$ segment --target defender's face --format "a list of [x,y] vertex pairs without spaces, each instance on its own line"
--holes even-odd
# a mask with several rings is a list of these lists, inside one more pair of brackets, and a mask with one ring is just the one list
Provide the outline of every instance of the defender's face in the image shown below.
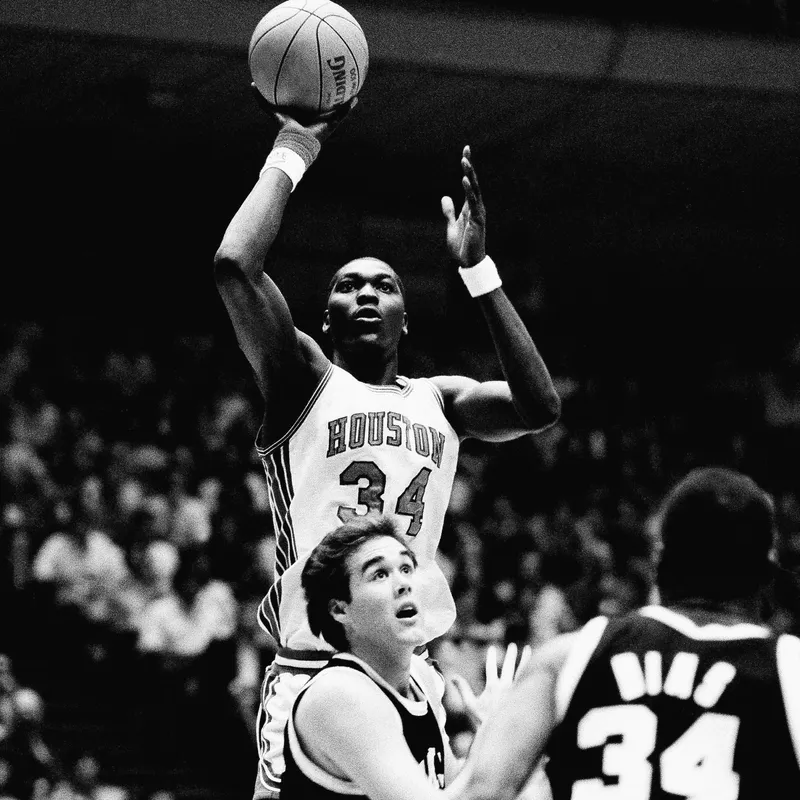
[[402,335],[407,334],[407,318],[404,301],[396,273],[388,264],[373,258],[363,258],[351,262],[342,267],[335,276],[323,322],[323,332],[331,334],[335,346],[347,348],[365,344],[379,346],[386,349],[396,348]]
[[352,650],[357,651],[415,647],[426,642],[422,624],[422,609],[418,606],[415,591],[417,580],[416,565],[409,550],[393,537],[381,536],[367,541],[348,557],[351,598],[350,602],[334,601],[333,615],[343,626]]

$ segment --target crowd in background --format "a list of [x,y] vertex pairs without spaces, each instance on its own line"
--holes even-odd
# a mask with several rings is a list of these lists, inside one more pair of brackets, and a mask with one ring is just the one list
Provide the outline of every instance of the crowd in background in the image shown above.
[[[255,607],[272,581],[274,541],[266,483],[253,445],[261,410],[242,357],[209,334],[136,335],[111,344],[89,330],[64,330],[28,323],[3,327],[0,355],[0,585],[3,599],[0,650],[9,656],[19,677],[0,690],[0,798],[67,798],[169,797],[195,786],[213,786],[220,797],[242,792],[254,776],[254,716],[261,677],[275,646],[256,626]],[[796,343],[756,374],[722,361],[709,370],[688,403],[679,403],[659,386],[638,375],[611,385],[592,375],[556,376],[564,408],[560,422],[547,431],[500,446],[464,443],[441,546],[441,562],[457,600],[458,622],[434,650],[445,670],[459,671],[479,689],[484,649],[488,643],[542,642],[599,614],[619,614],[647,602],[652,580],[653,512],[666,487],[694,465],[723,463],[749,473],[775,494],[779,525],[778,552],[784,567],[800,572],[800,425],[800,348]],[[117,718],[133,763],[127,773],[113,733],[85,742],[74,725],[76,695]],[[772,597],[771,624],[782,630],[797,630],[800,618]],[[32,724],[16,707],[22,679],[39,702]],[[21,784],[12,767],[20,748],[40,755],[21,770],[30,780]],[[63,707],[65,726],[47,725],[48,715]],[[464,364],[437,364],[438,372],[463,371]],[[458,735],[458,703],[453,697],[453,732]],[[186,767],[183,777],[168,774],[176,762]],[[416,353],[404,355],[413,375]]]

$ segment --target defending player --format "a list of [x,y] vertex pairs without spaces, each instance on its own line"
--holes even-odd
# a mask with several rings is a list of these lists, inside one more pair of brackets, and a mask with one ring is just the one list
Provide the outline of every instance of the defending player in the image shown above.
[[283,767],[281,751],[286,714],[301,684],[327,661],[331,649],[309,630],[300,584],[303,562],[324,532],[370,510],[394,514],[418,560],[421,593],[425,595],[426,642],[444,633],[454,621],[455,607],[446,581],[434,561],[456,467],[460,439],[471,436],[499,443],[547,427],[559,417],[560,402],[547,369],[525,327],[504,292],[495,267],[485,252],[485,211],[468,147],[461,160],[465,201],[457,218],[451,198],[442,198],[449,251],[488,323],[506,381],[479,382],[460,375],[411,380],[398,374],[398,344],[408,329],[403,284],[391,266],[375,258],[359,258],[344,265],[334,274],[321,327],[333,345],[330,361],[311,337],[296,329],[284,297],[264,269],[264,261],[276,236],[292,190],[349,108],[334,117],[305,127],[277,112],[280,130],[259,179],[229,224],[214,261],[217,285],[264,400],[264,414],[256,445],[266,471],[277,538],[276,581],[261,606],[260,622],[281,646],[264,682],[259,727],[260,763],[256,797],[275,797]]
[[[327,534],[305,562],[302,578],[311,629],[333,644],[337,651],[324,668],[305,684],[294,704],[287,727],[284,752],[286,764],[281,790],[281,800],[331,800],[337,796],[364,796],[376,800],[443,800],[439,790],[456,774],[458,766],[444,731],[443,684],[414,649],[427,642],[416,557],[387,515],[370,515],[356,518]],[[513,663],[506,659],[499,682],[487,682],[487,691],[501,697],[513,680]]]
[[663,546],[657,578],[663,606],[649,606],[612,622],[599,616],[580,631],[558,638],[534,654],[528,668],[500,702],[497,712],[479,731],[465,769],[457,782],[465,781],[459,800],[511,800],[544,753],[554,800],[622,797],[632,800],[759,800],[787,800],[800,796],[800,639],[787,634],[776,636],[761,624],[759,593],[769,577],[774,518],[772,499],[747,476],[725,468],[695,469],[669,492],[659,516]]

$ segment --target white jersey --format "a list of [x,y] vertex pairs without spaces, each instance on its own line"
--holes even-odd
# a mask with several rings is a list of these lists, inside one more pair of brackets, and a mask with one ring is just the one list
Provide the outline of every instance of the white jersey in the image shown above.
[[373,510],[393,515],[419,562],[421,602],[429,641],[445,633],[455,620],[455,605],[445,578],[434,560],[447,510],[458,458],[459,438],[445,416],[442,394],[431,380],[398,377],[396,385],[380,386],[367,385],[336,365],[331,365],[298,419],[281,439],[266,448],[256,447],[266,472],[276,538],[275,582],[259,608],[259,623],[282,646],[298,650],[331,649],[309,629],[300,577],[307,556],[326,534],[354,516]]

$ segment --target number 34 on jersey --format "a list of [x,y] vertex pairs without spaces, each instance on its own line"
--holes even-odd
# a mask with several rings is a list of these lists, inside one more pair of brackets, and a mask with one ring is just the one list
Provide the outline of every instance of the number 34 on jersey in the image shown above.
[[713,709],[735,675],[735,666],[723,661],[716,662],[701,676],[697,675],[698,655],[681,651],[673,658],[667,673],[663,674],[661,653],[649,650],[642,661],[636,653],[624,652],[611,657],[611,667],[621,698],[629,704],[594,708],[581,718],[577,730],[577,744],[580,749],[602,747],[602,768],[604,777],[576,781],[572,786],[571,800],[645,800],[651,796],[654,758],[659,766],[659,783],[663,791],[693,800],[736,800],[739,793],[739,776],[732,770],[740,721],[736,716],[705,711],[673,742],[659,755],[655,755],[659,721],[655,713],[645,705],[630,702],[644,697],[662,694],[683,700],[692,700],[702,709]]
[[[340,485],[358,486],[357,502],[369,512],[384,513],[385,506],[386,475],[374,461],[353,461],[339,476]],[[424,513],[424,497],[431,471],[429,467],[422,467],[398,497],[390,510],[394,513],[411,517],[407,535],[416,536],[421,529]],[[356,508],[341,505],[338,510],[338,517],[344,524],[359,514]]]

